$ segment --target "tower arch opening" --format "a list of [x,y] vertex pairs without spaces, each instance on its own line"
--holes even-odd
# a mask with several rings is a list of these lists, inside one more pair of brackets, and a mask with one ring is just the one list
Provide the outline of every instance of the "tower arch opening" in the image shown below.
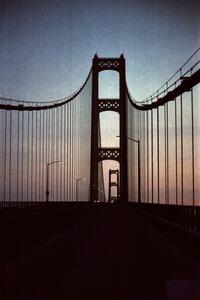
[[99,71],[98,78],[99,87],[98,94],[98,98],[101,99],[119,99],[120,95],[119,82],[120,78],[119,76],[119,72],[118,72],[114,70],[104,70],[100,72]]
[[117,112],[113,111],[105,111],[100,113],[99,121],[100,125],[101,145],[101,147],[114,147],[118,148],[119,146],[119,139],[115,137],[119,136],[120,126],[119,114]]
[[[119,172],[119,179],[120,177],[120,165],[118,161],[114,160],[103,160],[98,162],[98,172],[99,176],[98,185],[98,199],[102,201],[102,196],[103,192],[105,193],[105,197],[104,201],[107,202],[109,201],[109,170],[118,170]],[[117,198],[117,192],[119,193],[120,195],[120,191],[117,191],[117,189],[117,187],[113,186],[111,188],[111,197],[113,198]],[[117,177],[114,173],[112,176],[112,180],[117,182]],[[103,180],[102,182],[102,178],[103,176]]]

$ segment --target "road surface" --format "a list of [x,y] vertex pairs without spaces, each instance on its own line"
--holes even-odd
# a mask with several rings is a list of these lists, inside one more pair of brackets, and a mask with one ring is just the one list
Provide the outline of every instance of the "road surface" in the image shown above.
[[[55,236],[27,255],[15,265],[8,267],[4,296],[6,300],[14,299],[39,300],[50,300],[97,299],[101,300],[106,299],[114,300],[119,299],[134,299],[138,300],[147,299],[177,299],[198,299],[198,261],[179,248],[175,242],[170,240],[168,235],[164,234],[144,216],[135,211],[122,206],[108,205],[80,221],[74,226]],[[183,298],[187,296],[183,288],[179,291],[178,286],[183,283],[190,291],[190,298]]]

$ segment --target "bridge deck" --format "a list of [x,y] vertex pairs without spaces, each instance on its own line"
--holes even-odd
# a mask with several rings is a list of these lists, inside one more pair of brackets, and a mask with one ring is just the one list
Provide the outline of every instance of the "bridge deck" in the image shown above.
[[[193,287],[190,292],[190,298],[183,298],[183,290],[175,296],[174,288],[180,283],[192,279],[194,285],[199,275],[198,269],[200,258],[191,255],[191,251],[179,249],[178,241],[170,240],[169,234],[163,233],[159,226],[130,208],[111,205],[99,209],[86,217],[69,229],[45,243],[29,255],[15,267],[10,267],[7,276],[5,295],[5,299],[49,299],[143,299],[193,299],[191,294],[195,292]],[[174,294],[171,298],[169,293]]]

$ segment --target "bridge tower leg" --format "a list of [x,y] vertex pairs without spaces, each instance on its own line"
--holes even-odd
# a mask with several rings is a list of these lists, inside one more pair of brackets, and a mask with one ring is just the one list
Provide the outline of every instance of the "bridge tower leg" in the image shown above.
[[[118,160],[120,167],[120,192],[119,201],[124,202],[128,201],[128,187],[127,164],[127,127],[126,104],[126,92],[125,69],[125,60],[123,54],[118,58],[99,58],[96,54],[93,59],[92,88],[92,113],[91,136],[91,162],[90,185],[90,201],[94,201],[98,199],[98,165],[99,161],[107,159],[114,160]],[[102,148],[100,144],[99,135],[100,130],[99,125],[99,115],[101,111],[116,111],[119,113],[120,127],[120,144],[119,148]],[[114,70],[119,72],[119,99],[99,99],[99,79],[99,72],[104,70]]]

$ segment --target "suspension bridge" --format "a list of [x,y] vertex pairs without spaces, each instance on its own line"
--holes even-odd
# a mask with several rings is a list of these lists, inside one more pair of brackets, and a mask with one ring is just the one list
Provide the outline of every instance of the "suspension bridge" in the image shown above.
[[[198,49],[162,87],[145,100],[138,102],[131,96],[127,86],[125,72],[125,59],[123,55],[118,58],[102,58],[95,55],[88,77],[79,90],[69,97],[49,102],[36,102],[0,97],[0,163],[1,167],[0,184],[1,254],[1,299],[81,299],[85,297],[92,299],[200,299],[200,263],[200,182],[199,161],[200,157],[199,116],[200,49]],[[117,111],[119,118],[119,147],[102,147],[100,117],[105,111]],[[119,72],[119,99],[99,99],[99,73],[107,70]],[[103,164],[107,159],[119,162],[119,169],[109,171],[109,183],[105,179]],[[105,191],[108,184],[109,197]],[[116,176],[116,181],[111,180],[111,176]],[[117,186],[117,193],[113,191]]]

